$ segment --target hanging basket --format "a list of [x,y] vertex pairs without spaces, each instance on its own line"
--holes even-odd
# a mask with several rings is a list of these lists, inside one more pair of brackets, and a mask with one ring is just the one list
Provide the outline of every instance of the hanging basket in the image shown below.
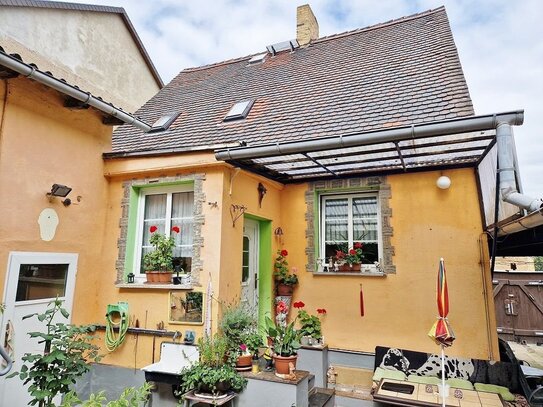
[[280,296],[292,296],[294,290],[294,286],[292,285],[288,285],[280,283],[278,283],[277,286],[277,295]]

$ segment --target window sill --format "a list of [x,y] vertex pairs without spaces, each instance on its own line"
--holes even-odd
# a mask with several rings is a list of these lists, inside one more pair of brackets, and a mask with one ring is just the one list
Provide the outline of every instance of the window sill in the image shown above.
[[313,276],[341,276],[362,277],[386,277],[386,274],[382,272],[313,272]]
[[116,288],[123,289],[141,289],[150,290],[148,289],[155,290],[192,290],[193,288],[192,284],[180,284],[176,285],[172,284],[159,284],[137,283],[121,283],[115,285]]

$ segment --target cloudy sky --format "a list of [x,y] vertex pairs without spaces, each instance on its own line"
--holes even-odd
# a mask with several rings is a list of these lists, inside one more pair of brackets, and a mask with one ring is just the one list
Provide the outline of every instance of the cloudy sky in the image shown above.
[[[520,166],[525,192],[536,197],[543,197],[543,143],[541,139],[542,123],[538,125],[538,117],[543,120],[543,25],[541,21],[543,14],[543,0],[311,0],[310,4],[319,22],[321,37],[382,22],[445,5],[477,115],[525,108],[525,124],[515,129]],[[192,67],[264,51],[266,45],[295,38],[296,18],[296,6],[307,1],[274,0],[84,0],[83,3],[100,3],[125,8],[165,82],[167,82],[183,68]]]

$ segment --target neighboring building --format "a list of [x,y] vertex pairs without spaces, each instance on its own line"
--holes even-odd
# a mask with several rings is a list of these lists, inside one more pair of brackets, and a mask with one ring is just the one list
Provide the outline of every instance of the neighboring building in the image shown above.
[[[2,120],[2,166],[2,196],[2,208],[10,208],[10,216],[2,225],[1,260],[7,264],[14,251],[79,253],[79,273],[75,283],[74,323],[101,323],[108,305],[128,301],[132,319],[150,330],[163,325],[168,332],[192,330],[200,338],[205,324],[172,320],[172,310],[183,293],[206,293],[211,282],[213,298],[204,300],[212,330],[216,330],[222,304],[241,300],[256,308],[260,319],[274,312],[273,265],[276,251],[287,248],[289,265],[298,269],[299,283],[292,299],[305,302],[307,309],[326,308],[323,330],[331,361],[367,359],[378,345],[433,352],[440,349],[426,336],[436,317],[436,283],[439,260],[443,256],[447,269],[451,308],[449,319],[458,337],[447,354],[486,359],[499,358],[488,245],[489,215],[495,190],[496,155],[500,155],[502,199],[517,203],[519,187],[514,183],[514,150],[510,126],[523,124],[523,111],[475,116],[444,7],[357,30],[318,39],[318,23],[307,5],[298,9],[298,39],[269,46],[262,53],[202,67],[186,69],[137,111],[138,119],[115,110],[108,114],[135,126],[117,128],[109,145],[108,133],[94,111],[67,111],[56,93],[50,102],[41,86],[21,78],[3,80],[3,86],[33,90],[5,104]],[[178,225],[182,231],[176,239],[175,260],[192,276],[190,285],[145,285],[140,261],[148,246],[148,230],[153,224],[162,231]],[[163,331],[154,336],[128,335],[123,345],[105,357],[94,376],[115,389],[143,379],[131,369],[150,364],[158,355]],[[337,248],[351,247],[356,243],[364,243],[367,259],[359,273],[341,273],[328,265]],[[51,207],[61,214],[57,235],[47,243],[39,239],[38,215],[43,207]],[[80,138],[89,142],[88,149],[64,146],[78,141],[67,125],[60,134],[47,115],[55,115],[57,122],[74,120],[74,127],[98,132],[101,137]],[[55,182],[73,186],[74,203],[68,207],[45,200],[45,189]],[[48,114],[19,124],[21,117],[39,114],[17,107],[39,99]],[[43,145],[48,133],[25,149],[43,119],[48,121],[42,130],[63,139]],[[527,211],[507,203],[498,219],[509,222]],[[3,298],[15,298],[8,278]],[[3,328],[13,311],[13,305],[2,319]],[[135,283],[127,283],[130,273],[135,273]],[[364,297],[364,312],[361,316],[361,289]],[[68,98],[67,106],[81,106]]]
[[531,272],[535,271],[535,265],[533,257],[497,257],[495,264],[495,270],[506,271],[522,271]]
[[0,0],[0,44],[11,52],[20,54],[24,60],[33,61],[45,71],[52,71],[69,82],[77,85],[129,112],[134,111],[147,101],[163,87],[162,81],[142,42],[123,8],[106,6],[48,1],[20,0]]

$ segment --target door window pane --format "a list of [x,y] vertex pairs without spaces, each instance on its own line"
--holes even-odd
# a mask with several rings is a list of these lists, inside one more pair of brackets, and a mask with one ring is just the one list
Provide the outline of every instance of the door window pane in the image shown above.
[[242,269],[242,282],[247,282],[249,278],[249,239],[246,235],[243,238],[243,248]]
[[22,264],[20,267],[16,297],[16,301],[23,301],[52,298],[61,297],[65,296],[65,292],[68,270],[68,264]]

